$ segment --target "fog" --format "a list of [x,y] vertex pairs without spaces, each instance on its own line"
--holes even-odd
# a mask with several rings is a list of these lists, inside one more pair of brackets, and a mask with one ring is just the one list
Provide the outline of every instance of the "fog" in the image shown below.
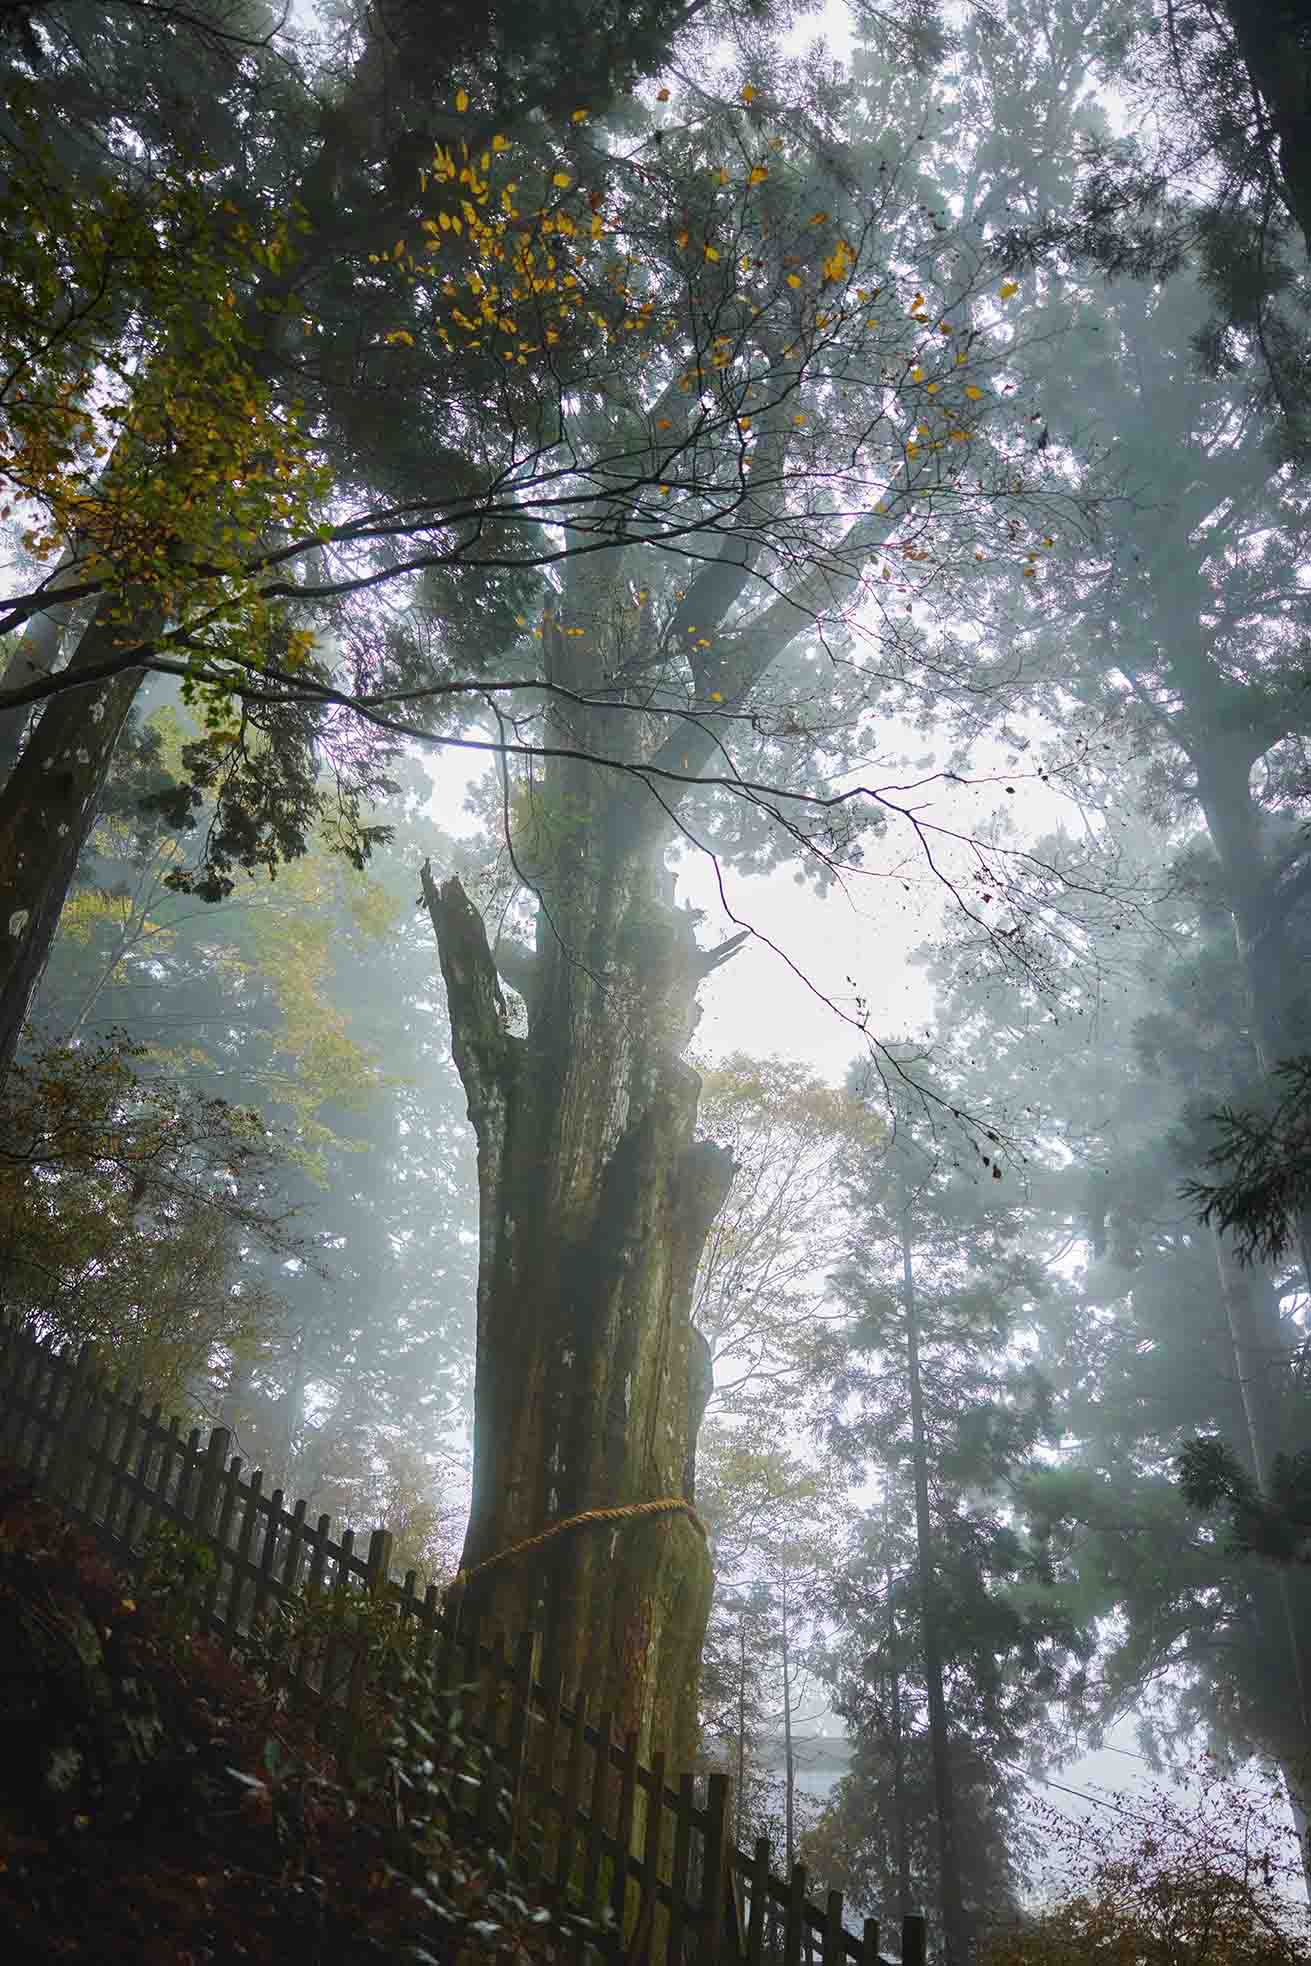
[[[612,1676],[644,1632],[635,1733],[731,1780],[734,1835],[886,1923],[924,1910],[933,1960],[1037,1966],[1107,1935],[1166,1966],[1244,1966],[1303,1957],[1311,1774],[1311,1002],[1309,159],[1246,35],[1275,35],[1265,0],[1175,9],[1171,31],[1105,0],[798,12],[759,0],[564,31],[506,18],[382,27],[366,9],[300,10],[241,55],[161,55],[150,20],[89,55],[58,8],[12,46],[14,155],[33,102],[50,124],[57,217],[30,226],[0,320],[51,439],[5,394],[0,750],[9,1055],[0,1200],[2,1303],[45,1338],[96,1345],[188,1424],[228,1427],[247,1467],[334,1522],[393,1530],[396,1575],[475,1578],[492,1625],[541,1620],[556,1671],[586,1681],[589,1642]],[[599,1509],[665,1502],[679,1519],[646,1573],[573,1531],[527,1576],[515,1549]],[[106,158],[156,200],[105,273]],[[33,294],[79,298],[44,341]],[[181,286],[174,230],[208,240],[215,233]],[[1285,21],[1284,59],[1306,73],[1306,31]],[[1233,1923],[1189,1947],[1231,1888]]]

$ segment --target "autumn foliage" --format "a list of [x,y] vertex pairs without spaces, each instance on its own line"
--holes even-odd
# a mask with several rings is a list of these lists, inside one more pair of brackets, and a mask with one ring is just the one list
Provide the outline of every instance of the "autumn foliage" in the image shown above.
[[1018,1927],[993,1932],[982,1951],[981,1966],[1178,1966],[1301,1966],[1308,1956],[1311,1934],[1296,1838],[1281,1794],[1259,1777],[1226,1778],[1207,1760],[1194,1801],[1181,1803],[1176,1790],[1118,1797],[1079,1822],[1050,1807],[1040,1811],[1039,1838],[1060,1878],[1059,1895],[1044,1910]]

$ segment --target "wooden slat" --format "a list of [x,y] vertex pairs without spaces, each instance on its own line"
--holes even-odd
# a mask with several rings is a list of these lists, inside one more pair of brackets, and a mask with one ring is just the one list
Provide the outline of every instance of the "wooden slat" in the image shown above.
[[678,1962],[681,1966],[688,1897],[692,1820],[694,1812],[694,1778],[689,1772],[679,1775],[673,1866],[673,1873],[670,1880],[671,1897],[668,1956],[670,1962]]
[[251,1611],[251,1623],[252,1629],[261,1620],[275,1591],[274,1570],[283,1500],[283,1490],[279,1488],[274,1490],[265,1509],[260,1512],[263,1524],[263,1539]]
[[924,1966],[926,1951],[926,1920],[922,1913],[906,1913],[902,1922],[902,1966]]
[[84,1453],[84,1444],[97,1391],[96,1347],[89,1341],[80,1346],[65,1379],[65,1392],[47,1478],[52,1492],[75,1513],[80,1511],[88,1471]]
[[511,1672],[507,1641],[503,1633],[497,1633],[491,1642],[487,1667],[489,1692],[486,1707],[485,1737],[486,1749],[478,1800],[478,1820],[481,1833],[490,1839],[495,1831],[506,1778],[502,1746],[502,1712]]
[[169,1482],[175,1460],[181,1451],[179,1418],[172,1416],[162,1440],[158,1468],[150,1493],[144,1537],[144,1543],[148,1546],[158,1530],[162,1514],[161,1503],[166,1497]]
[[880,1930],[878,1918],[866,1917],[863,1922],[860,1955],[860,1966],[877,1966],[879,1955],[879,1942]]
[[329,1621],[322,1654],[320,1687],[324,1700],[330,1705],[344,1704],[349,1678],[348,1669],[343,1673],[341,1657],[345,1647],[342,1630],[349,1591],[350,1559],[353,1554],[354,1530],[346,1527],[337,1546]]
[[144,1506],[150,1465],[154,1452],[162,1406],[157,1401],[142,1424],[140,1445],[136,1456],[135,1483],[128,1483],[128,1506],[122,1534],[124,1543],[134,1549],[138,1543],[137,1527]]
[[654,1753],[646,1785],[646,1812],[640,1880],[640,1899],[633,1948],[633,1966],[647,1966],[652,1956],[658,1956],[659,1890],[659,1861],[665,1813],[665,1755],[662,1749]]
[[124,1506],[128,1499],[126,1480],[135,1452],[137,1437],[142,1423],[143,1389],[138,1384],[124,1410],[121,1431],[116,1446],[109,1494],[106,1506],[105,1524],[111,1535],[125,1537]]
[[770,1845],[768,1837],[756,1838],[751,1872],[751,1890],[747,1945],[747,1958],[751,1966],[760,1966],[763,1959],[770,1876]]
[[843,1922],[843,1893],[831,1889],[827,1894],[823,1935],[822,1966],[844,1966],[847,1951],[845,1930]]
[[87,1454],[89,1474],[85,1503],[87,1518],[93,1523],[103,1522],[103,1507],[113,1460],[113,1445],[120,1420],[119,1400],[114,1393],[101,1400],[88,1441]]
[[618,1808],[614,1830],[616,1850],[610,1902],[621,1956],[626,1925],[629,1868],[635,1811],[638,1756],[638,1734],[631,1730],[626,1737],[622,1754]]
[[250,1554],[261,1497],[263,1474],[257,1468],[251,1474],[239,1527],[226,1613],[229,1636],[234,1637],[246,1629],[243,1608]]
[[556,1887],[562,1898],[569,1888],[573,1869],[579,1802],[581,1793],[588,1701],[580,1689],[573,1702],[573,1728],[568,1757],[556,1868]]
[[728,1910],[727,1889],[727,1825],[729,1798],[728,1776],[720,1770],[709,1774],[707,1790],[707,1827],[704,1834],[701,1903],[701,1928],[698,1958],[708,1966],[718,1966],[722,1957]]
[[561,1732],[561,1712],[564,1701],[564,1674],[558,1674],[541,1699],[541,1723],[535,1756],[530,1756],[526,1771],[525,1807],[532,1811],[529,1795],[535,1798],[535,1811],[539,1835],[535,1857],[531,1844],[523,1843],[526,1874],[530,1880],[548,1877],[551,1865],[552,1819],[558,1820],[555,1803],[555,1772]]
[[802,1948],[805,1919],[807,1871],[805,1865],[795,1864],[792,1869],[788,1890],[787,1907],[784,1934],[784,1966],[802,1966]]
[[232,1525],[237,1503],[240,1477],[243,1462],[240,1457],[233,1457],[223,1478],[214,1546],[216,1561],[205,1595],[204,1606],[206,1619],[211,1622],[218,1616],[217,1607],[222,1589],[226,1564],[231,1548]]
[[528,1809],[528,1764],[534,1685],[538,1668],[539,1642],[536,1633],[530,1631],[521,1633],[516,1643],[512,1673],[507,1756],[508,1800],[511,1813],[509,1851],[513,1855],[521,1833],[521,1817]]
[[585,1832],[585,1857],[583,1887],[583,1909],[589,1916],[599,1910],[597,1891],[603,1836],[605,1832],[611,1782],[610,1747],[613,1729],[613,1711],[608,1708],[602,1713],[598,1726],[594,1752],[592,1780],[588,1821]]
[[200,1446],[200,1430],[193,1427],[181,1452],[178,1482],[174,1502],[179,1513],[194,1529],[199,1527],[196,1520],[198,1513],[196,1505],[201,1463]]
[[295,1504],[288,1531],[281,1578],[281,1597],[288,1601],[299,1593],[300,1572],[305,1550],[305,1534],[306,1502],[301,1498]]

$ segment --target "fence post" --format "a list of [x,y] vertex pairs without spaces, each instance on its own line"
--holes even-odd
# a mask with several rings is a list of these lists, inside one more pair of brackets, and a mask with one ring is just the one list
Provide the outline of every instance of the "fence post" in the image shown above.
[[699,1956],[709,1966],[719,1966],[728,1911],[726,1884],[727,1817],[729,1794],[728,1776],[721,1771],[714,1771],[708,1777],[707,1818],[703,1856],[701,1928]]
[[533,1689],[539,1665],[540,1643],[538,1634],[530,1631],[521,1634],[517,1640],[513,1682],[513,1702],[510,1721],[507,1760],[508,1800],[510,1812],[509,1833],[509,1850],[512,1855],[519,1840],[521,1825],[520,1818],[525,1802],[524,1780],[533,1703]]
[[906,1913],[902,1922],[902,1966],[924,1966],[926,1954],[926,1921],[924,1915],[919,1913]]
[[770,1844],[767,1836],[756,1838],[751,1874],[750,1899],[747,1939],[747,1957],[752,1966],[759,1966],[763,1957],[770,1874]]
[[199,1538],[207,1542],[212,1541],[216,1527],[219,1497],[231,1436],[227,1427],[216,1427],[211,1431],[205,1451],[194,1519],[196,1532]]
[[665,1755],[661,1749],[653,1754],[646,1803],[642,1863],[639,1884],[640,1893],[637,1920],[628,1957],[633,1966],[649,1966],[655,1944],[659,1889],[659,1858],[664,1825],[665,1791]]
[[879,1921],[872,1917],[866,1917],[863,1924],[860,1961],[862,1966],[877,1966],[879,1955]]
[[[356,1761],[360,1744],[360,1723],[370,1666],[369,1641],[372,1631],[371,1617],[365,1614],[351,1641],[352,1652],[340,1753],[343,1774],[349,1776]],[[365,1592],[369,1601],[369,1613],[384,1593],[389,1577],[393,1546],[393,1534],[384,1528],[372,1530],[366,1561]],[[275,1497],[280,1513],[281,1490]]]
[[96,1347],[89,1341],[82,1345],[71,1368],[67,1395],[59,1424],[63,1437],[57,1441],[50,1458],[47,1480],[52,1497],[77,1509],[86,1468],[82,1451],[84,1443],[81,1437],[85,1412],[91,1402],[91,1384],[95,1369]]
[[805,1917],[807,1870],[804,1865],[794,1864],[791,1871],[784,1937],[784,1952],[785,1966],[801,1966]]
[[846,1946],[843,1918],[843,1893],[830,1889],[827,1895],[823,1948],[823,1966],[844,1966]]
[[667,1955],[670,1962],[681,1962],[688,1898],[688,1878],[691,1844],[691,1819],[695,1804],[694,1793],[694,1777],[688,1772],[679,1775],[678,1802],[675,1831],[673,1870],[671,1881],[671,1900]]
[[636,1783],[638,1760],[638,1733],[631,1730],[626,1733],[623,1751],[620,1793],[617,1819],[615,1825],[615,1856],[612,1880],[611,1906],[617,1935],[617,1944],[622,1954],[627,1925],[628,1880],[630,1875],[636,1796]]

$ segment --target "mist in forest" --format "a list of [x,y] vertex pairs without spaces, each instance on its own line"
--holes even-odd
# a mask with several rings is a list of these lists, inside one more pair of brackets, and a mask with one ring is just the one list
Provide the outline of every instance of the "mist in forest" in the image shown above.
[[[0,1305],[45,1338],[96,1348],[186,1426],[226,1426],[246,1467],[336,1523],[393,1530],[395,1567],[446,1588],[461,1571],[492,1624],[540,1620],[560,1675],[605,1650],[605,1695],[648,1751],[731,1777],[734,1836],[886,1922],[923,1909],[934,1962],[1027,1966],[1093,1956],[1243,1966],[1305,1959],[1311,1693],[1311,28],[1288,0],[1182,1],[1165,21],[1111,0],[796,7],[763,0],[512,8],[204,0],[191,10],[35,1],[2,19],[0,366],[0,923]],[[665,1540],[573,1533],[538,1567],[504,1555],[568,1517],[666,1499]]]

